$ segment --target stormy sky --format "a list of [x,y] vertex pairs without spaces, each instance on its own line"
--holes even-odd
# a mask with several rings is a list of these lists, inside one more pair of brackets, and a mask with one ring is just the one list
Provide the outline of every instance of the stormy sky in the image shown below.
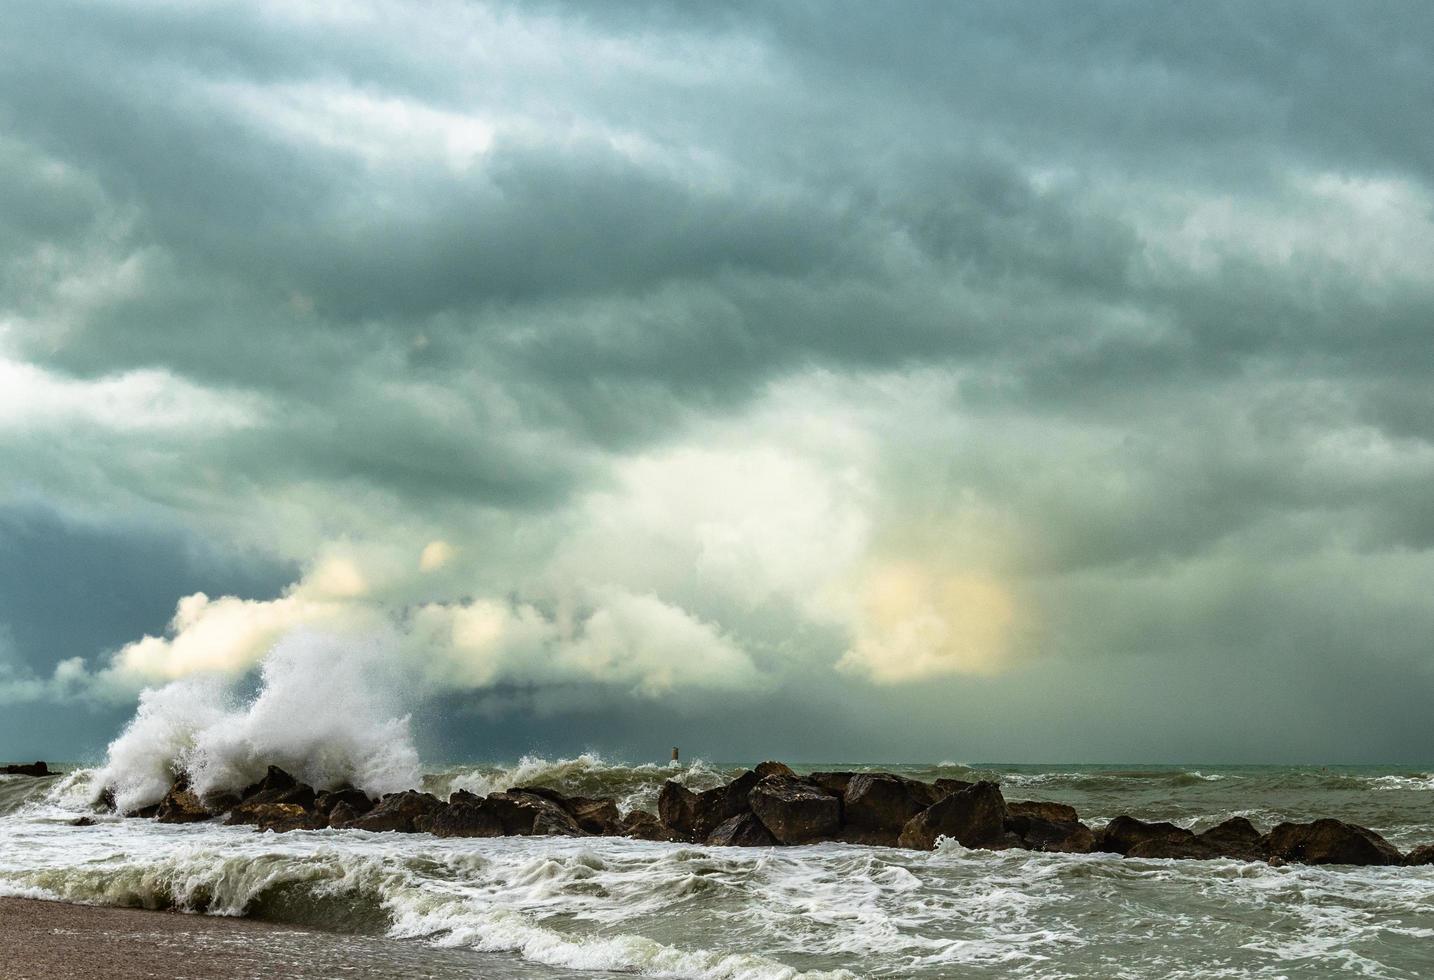
[[1434,9],[1427,4],[633,4],[13,2],[0,29],[0,755],[87,758],[102,752],[148,686],[215,673],[243,687],[280,639],[330,634],[381,647],[410,695],[425,755],[451,759],[599,751],[632,761],[664,757],[672,743],[706,759],[1349,762],[1434,760],[1434,162]]

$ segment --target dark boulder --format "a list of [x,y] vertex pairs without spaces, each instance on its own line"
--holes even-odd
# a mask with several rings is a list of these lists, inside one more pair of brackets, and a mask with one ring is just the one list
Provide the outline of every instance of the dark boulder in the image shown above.
[[1413,849],[1405,856],[1404,863],[1408,866],[1418,866],[1434,864],[1434,844],[1419,846]]
[[316,795],[312,787],[300,782],[290,774],[276,766],[269,766],[265,777],[259,782],[248,787],[241,792],[240,798],[243,803],[261,804],[266,803],[280,803],[297,805],[306,810],[310,810],[314,807]]
[[994,782],[982,781],[946,796],[909,820],[899,836],[899,847],[933,850],[939,837],[948,837],[967,847],[1002,848],[1017,845],[1019,840],[1005,829],[1009,814],[999,788]]
[[115,812],[117,808],[116,796],[113,787],[105,786],[100,792],[93,802],[92,807],[98,812]]
[[783,844],[797,844],[833,839],[841,828],[841,803],[837,798],[812,785],[781,776],[770,776],[759,781],[748,796],[751,810],[777,841]]
[[[387,831],[411,833],[416,831],[415,821],[419,818],[431,815],[444,804],[431,794],[412,790],[387,794],[369,811],[339,824],[335,822],[331,825],[378,832]],[[350,812],[352,808],[348,803],[339,803],[335,808],[343,807]]]
[[415,817],[415,828],[445,838],[460,837],[470,838],[503,836],[503,825],[495,807],[482,798],[475,797],[472,801],[465,800],[441,806],[429,813]]
[[1093,850],[1119,854],[1130,857],[1163,858],[1196,857],[1201,853],[1192,831],[1167,822],[1147,822],[1122,814],[1112,820],[1096,835]]
[[346,827],[353,821],[363,815],[344,802],[338,802],[330,811],[328,815],[328,826],[337,829]]
[[200,799],[204,806],[213,814],[223,814],[230,811],[242,801],[240,795],[234,792],[221,790],[206,794]]
[[1229,858],[1248,861],[1264,861],[1268,856],[1264,843],[1264,835],[1245,817],[1233,817],[1195,836],[1196,842],[1207,858]]
[[774,775],[781,776],[791,779],[798,779],[797,774],[784,763],[769,760],[759,764],[753,769],[759,780]]
[[321,829],[325,824],[311,812],[296,804],[288,803],[257,803],[245,802],[233,809],[226,820],[227,825],[251,825],[261,831],[272,831],[278,833],[300,830]]
[[511,790],[506,792],[490,794],[486,800],[498,817],[506,835],[517,835],[521,836],[558,834],[580,836],[584,833],[572,816],[560,805],[546,795],[517,790]]
[[49,770],[45,761],[37,761],[31,764],[13,764],[0,767],[0,774],[20,776],[39,777],[44,777],[57,774]]
[[714,846],[741,846],[748,847],[773,846],[777,843],[772,835],[754,813],[748,812],[733,817],[722,823],[707,837],[706,844]]
[[176,781],[158,806],[156,814],[157,821],[161,823],[178,824],[200,822],[211,819],[214,815],[200,800],[198,796],[189,788],[186,780],[181,779]]
[[1307,823],[1282,823],[1271,830],[1263,841],[1271,857],[1308,864],[1391,865],[1404,863],[1403,855],[1378,834],[1366,828],[1327,818]]
[[843,843],[867,846],[898,847],[902,828],[873,830],[844,826],[833,839]]
[[933,784],[939,795],[943,797],[950,794],[964,790],[976,784],[971,781],[948,778],[937,778]]
[[617,831],[620,835],[635,839],[655,841],[674,841],[680,839],[658,817],[645,811],[635,810],[630,812],[623,818]]
[[679,838],[691,841],[703,841],[718,826],[732,817],[750,811],[748,795],[761,779],[754,771],[747,770],[726,785],[695,793],[671,779],[665,782],[659,793],[658,808],[661,822]]
[[1020,815],[1039,818],[1047,821],[1061,823],[1079,821],[1078,814],[1074,807],[1066,804],[1046,801],[1007,801],[1008,810],[1013,817]]
[[878,831],[898,834],[910,819],[940,799],[940,794],[932,785],[885,773],[858,773],[850,780],[843,795],[843,826],[859,831]]
[[1089,853],[1094,845],[1094,834],[1090,828],[1076,820],[1053,820],[1026,812],[1013,812],[1008,822],[1008,830],[1020,838],[1021,845],[1030,850],[1057,853]]
[[805,777],[807,782],[818,787],[835,796],[843,796],[851,780],[858,774],[850,771],[821,771],[812,773]]
[[697,794],[676,781],[666,780],[660,789],[658,800],[658,814],[661,824],[678,839],[692,839]]
[[573,797],[568,800],[567,810],[581,829],[588,833],[598,835],[615,835],[621,832],[621,816],[616,803],[612,799],[600,798]]
[[70,822],[69,826],[80,827],[88,827],[97,825],[97,821],[90,817],[86,816],[82,816]]
[[313,806],[314,812],[326,818],[330,816],[335,808],[341,803],[346,805],[356,815],[368,812],[375,806],[374,802],[364,791],[348,786],[316,794]]
[[156,817],[159,810],[159,804],[155,803],[142,807],[133,810],[125,811],[124,816],[128,818],[134,818],[147,819]]

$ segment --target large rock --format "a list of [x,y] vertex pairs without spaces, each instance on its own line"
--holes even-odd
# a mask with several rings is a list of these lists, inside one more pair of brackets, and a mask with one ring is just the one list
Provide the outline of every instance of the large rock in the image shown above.
[[1434,844],[1417,846],[1406,855],[1404,863],[1409,866],[1421,866],[1434,864]]
[[348,786],[344,786],[336,789],[319,793],[315,798],[313,809],[316,814],[328,818],[339,804],[345,804],[354,815],[364,814],[374,808],[375,802],[364,791]]
[[645,811],[635,810],[630,812],[623,818],[617,831],[620,835],[636,839],[655,841],[675,841],[680,839],[671,829],[664,825],[658,817]]
[[843,794],[843,826],[856,831],[873,831],[899,834],[906,824],[916,815],[939,800],[942,794],[932,785],[885,773],[858,773],[850,780]]
[[1203,852],[1202,857],[1213,858],[1229,858],[1248,861],[1264,861],[1269,856],[1264,843],[1264,835],[1245,817],[1233,817],[1195,836],[1196,843]]
[[1272,857],[1309,864],[1388,865],[1404,863],[1403,855],[1378,834],[1366,828],[1329,818],[1306,823],[1282,823],[1271,830],[1264,840],[1265,846]]
[[231,825],[251,825],[262,831],[272,831],[278,833],[300,830],[320,829],[325,824],[311,812],[296,804],[286,803],[260,803],[244,802],[231,811],[225,823]]
[[495,807],[486,800],[469,794],[472,799],[461,799],[439,807],[428,814],[421,815],[415,818],[415,828],[444,838],[459,837],[470,838],[503,836],[504,831],[502,822]]
[[769,760],[758,764],[753,770],[759,779],[774,775],[782,776],[791,779],[798,779],[797,774],[784,763]]
[[1094,834],[1090,828],[1076,820],[1053,820],[1027,812],[1013,812],[1008,821],[1008,830],[1020,838],[1022,846],[1035,851],[1062,853],[1089,853],[1094,845]]
[[211,819],[214,815],[188,786],[187,781],[182,779],[176,781],[157,807],[156,818],[158,822],[176,824],[201,822]]
[[659,793],[658,808],[662,823],[681,839],[692,841],[703,841],[721,824],[732,817],[749,811],[748,795],[762,778],[749,769],[724,786],[696,793],[671,780],[665,782]]
[[[333,825],[347,828],[379,832],[388,831],[411,833],[417,830],[415,823],[419,818],[430,816],[444,804],[432,794],[411,790],[385,795],[370,811]],[[352,810],[347,803],[340,803],[334,809]]]
[[507,835],[561,835],[582,836],[584,832],[571,815],[558,803],[544,794],[537,794],[520,790],[510,790],[506,792],[490,794],[486,799],[497,815]]
[[902,830],[897,843],[902,847],[926,850],[933,850],[939,837],[948,837],[967,847],[1002,848],[1018,844],[1019,840],[1007,832],[1006,823],[1009,815],[999,787],[993,782],[981,781],[946,796],[911,819]]
[[716,846],[772,846],[777,843],[771,834],[754,813],[749,812],[732,817],[720,825],[707,837],[706,844]]
[[20,776],[44,777],[56,774],[47,768],[45,761],[37,761],[31,764],[13,764],[0,767],[0,774]]
[[1013,816],[1029,816],[1056,823],[1075,822],[1079,820],[1078,814],[1074,807],[1066,804],[1046,801],[1007,801],[1008,812]]
[[934,780],[933,784],[940,796],[944,796],[967,789],[976,784],[971,781],[943,777]]
[[850,771],[818,771],[810,774],[806,777],[806,781],[824,790],[832,795],[839,797],[843,796],[850,782],[858,773]]
[[666,780],[660,789],[658,799],[658,816],[661,823],[675,838],[692,840],[697,794],[674,780]]
[[759,781],[749,794],[748,799],[751,810],[777,841],[783,844],[797,844],[834,839],[841,828],[841,804],[839,800],[816,786],[781,776],[769,776]]
[[604,798],[571,797],[566,808],[581,829],[588,833],[598,835],[615,835],[621,833],[621,816],[615,800]]
[[261,781],[246,788],[240,795],[241,802],[254,804],[275,803],[295,804],[307,810],[314,809],[316,794],[312,787],[300,782],[290,774],[276,766],[269,766],[266,775]]
[[1126,815],[1113,818],[1096,836],[1094,850],[1119,854],[1130,857],[1161,858],[1195,857],[1198,853],[1194,832],[1167,822],[1148,822]]

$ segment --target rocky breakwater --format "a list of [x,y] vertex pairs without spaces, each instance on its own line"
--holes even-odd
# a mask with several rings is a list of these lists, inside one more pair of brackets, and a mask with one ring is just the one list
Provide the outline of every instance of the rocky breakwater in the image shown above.
[[1238,816],[1199,833],[1176,825],[1120,815],[1099,829],[1085,824],[1070,805],[1045,801],[1007,801],[996,782],[943,780],[927,783],[884,772],[815,772],[801,776],[780,762],[765,762],[721,786],[697,792],[672,779],[662,784],[656,815],[638,810],[622,815],[613,799],[569,796],[543,786],[519,786],[482,796],[461,789],[445,800],[413,789],[375,799],[350,786],[318,791],[273,766],[262,780],[235,794],[197,795],[180,774],[161,803],[129,814],[175,824],[213,820],[277,832],[331,828],[466,837],[550,835],[610,836],[722,846],[786,846],[828,842],[932,850],[943,837],[970,848],[1071,853],[1105,852],[1132,858],[1227,859],[1281,863],[1376,865],[1434,864],[1434,845],[1417,848],[1406,856],[1370,829],[1332,819],[1282,823],[1265,833]]
[[0,765],[0,775],[44,777],[58,774],[50,770],[45,761],[37,761],[30,764],[14,764]]

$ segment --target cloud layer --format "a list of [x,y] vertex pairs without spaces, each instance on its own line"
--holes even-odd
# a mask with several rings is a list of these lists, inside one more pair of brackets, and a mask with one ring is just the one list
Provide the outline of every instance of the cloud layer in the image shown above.
[[[99,705],[199,671],[243,678],[294,628],[392,635],[415,691],[562,747],[644,747],[635,713],[683,726],[713,755],[749,751],[731,720],[754,711],[753,735],[851,755],[1417,758],[1434,747],[1387,706],[1432,693],[1434,542],[1434,147],[1422,118],[1434,98],[1431,13],[1412,3],[1367,13],[1283,5],[1155,12],[1130,5],[906,5],[897,16],[858,5],[578,6],[367,2],[350,5],[254,3],[197,9],[159,3],[29,5],[12,13],[0,50],[0,547],[44,581],[105,567],[116,584],[72,599],[72,615],[18,601],[0,610],[0,696],[16,704],[91,703],[95,739],[111,724]],[[846,716],[844,742],[803,741],[774,718]],[[101,543],[118,541],[192,556],[132,570]],[[93,612],[108,588],[144,594],[143,618]],[[1127,746],[1123,733],[1155,719],[1168,741]],[[1342,704],[1358,718],[1309,731]]]

